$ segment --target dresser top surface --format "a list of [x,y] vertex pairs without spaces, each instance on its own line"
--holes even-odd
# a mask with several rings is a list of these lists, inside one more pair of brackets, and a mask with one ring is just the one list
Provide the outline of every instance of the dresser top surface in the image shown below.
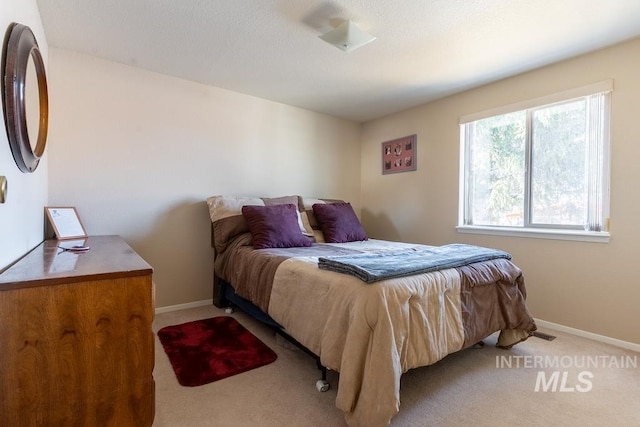
[[[150,275],[154,269],[145,261],[119,236],[93,236],[87,238],[68,240],[46,240],[0,274],[0,291],[37,286],[46,286],[62,283],[96,280],[145,275]],[[89,246],[89,250],[79,252],[64,250],[77,245]]]

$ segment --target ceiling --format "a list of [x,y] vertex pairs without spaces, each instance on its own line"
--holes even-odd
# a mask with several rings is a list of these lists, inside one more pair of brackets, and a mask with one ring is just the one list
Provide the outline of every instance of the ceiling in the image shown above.
[[[640,0],[340,0],[330,1],[308,0],[37,0],[49,46],[76,51],[105,59],[359,122],[370,120],[471,88],[640,36]],[[363,30],[377,37],[375,41],[347,54],[317,37],[349,18]]]

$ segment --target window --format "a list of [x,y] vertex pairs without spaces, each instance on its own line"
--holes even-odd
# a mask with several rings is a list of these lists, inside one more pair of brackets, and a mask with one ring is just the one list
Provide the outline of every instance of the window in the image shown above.
[[459,226],[460,231],[476,229],[486,231],[511,229],[536,233],[581,235],[606,234],[608,210],[609,101],[612,85],[609,81],[565,93],[539,99],[461,119],[461,196]]

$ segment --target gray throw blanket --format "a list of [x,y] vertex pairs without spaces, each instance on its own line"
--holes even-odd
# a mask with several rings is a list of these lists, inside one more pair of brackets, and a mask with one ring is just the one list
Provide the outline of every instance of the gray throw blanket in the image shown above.
[[458,267],[469,264],[498,258],[511,259],[511,255],[503,251],[471,245],[461,244],[451,244],[438,247],[429,247],[383,253],[363,254],[329,257],[320,257],[317,266],[321,269],[352,275],[367,283],[371,283],[385,279],[401,277],[444,269]]

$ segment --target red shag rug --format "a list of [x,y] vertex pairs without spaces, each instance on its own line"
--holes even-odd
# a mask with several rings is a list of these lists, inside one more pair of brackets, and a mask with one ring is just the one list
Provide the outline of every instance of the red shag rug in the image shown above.
[[228,316],[220,316],[162,328],[158,332],[158,336],[171,363],[179,383],[184,386],[199,386],[241,373],[270,363],[276,360],[277,355],[266,345],[233,318]]

